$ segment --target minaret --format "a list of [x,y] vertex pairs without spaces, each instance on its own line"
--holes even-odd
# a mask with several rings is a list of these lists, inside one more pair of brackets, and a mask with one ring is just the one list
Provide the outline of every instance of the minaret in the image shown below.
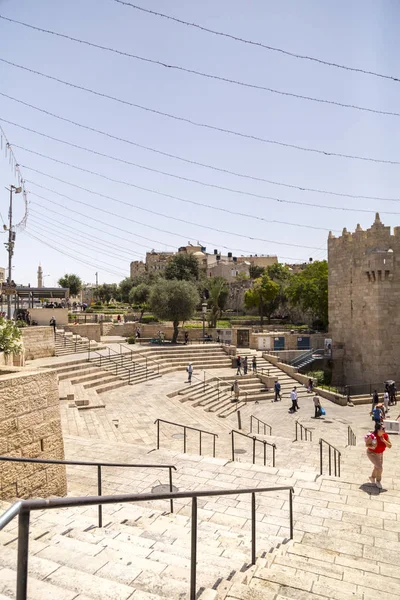
[[41,265],[39,265],[37,273],[38,288],[43,288],[43,271]]

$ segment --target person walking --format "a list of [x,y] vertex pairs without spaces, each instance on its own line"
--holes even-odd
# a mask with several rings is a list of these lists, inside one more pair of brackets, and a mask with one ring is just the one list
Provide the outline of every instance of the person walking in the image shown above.
[[192,363],[189,363],[188,368],[187,366],[188,379],[188,383],[192,384],[191,383],[193,371],[193,368]]
[[320,417],[321,415],[321,408],[320,399],[317,392],[314,396],[313,399],[313,401],[315,409],[315,413],[314,418],[316,419]]
[[384,426],[380,423],[376,423],[375,426],[374,435],[376,439],[376,446],[367,446],[367,455],[374,467],[371,475],[369,479],[372,484],[375,484],[378,489],[382,489],[381,478],[382,480],[383,464],[383,454],[386,449],[392,447],[389,437],[385,430]]
[[281,392],[281,386],[278,380],[276,380],[274,385],[274,389],[275,395],[274,401],[277,402],[279,397],[279,402],[281,399],[281,395],[280,390]]
[[307,386],[307,391],[308,393],[312,393],[313,391],[313,380],[310,378],[309,378]]
[[384,418],[383,407],[382,403],[378,403],[375,407],[372,412],[372,418],[375,422],[375,424],[378,424],[382,422]]
[[252,361],[252,369],[253,373],[257,373],[257,360],[255,355],[254,354]]
[[141,331],[139,325],[136,329],[136,338],[139,339],[140,339],[141,335]]
[[385,389],[384,396],[384,405],[385,415],[388,414],[389,410],[389,393],[387,389]]
[[189,334],[186,330],[184,336],[184,344],[187,345],[189,341]]
[[234,402],[238,402],[239,398],[240,390],[238,381],[237,379],[234,381],[233,388]]
[[56,337],[56,326],[57,328],[56,319],[54,315],[53,315],[50,320],[50,326],[54,327],[53,328],[54,333],[54,337]]
[[242,368],[242,360],[240,356],[240,354],[237,358],[237,371],[236,375],[242,375],[241,366]]
[[247,375],[248,371],[248,358],[249,357],[245,356],[243,364],[244,374],[245,375]]
[[295,412],[298,410],[299,410],[298,401],[298,396],[296,387],[294,387],[290,395],[292,403],[292,408],[291,406],[290,412],[294,413]]

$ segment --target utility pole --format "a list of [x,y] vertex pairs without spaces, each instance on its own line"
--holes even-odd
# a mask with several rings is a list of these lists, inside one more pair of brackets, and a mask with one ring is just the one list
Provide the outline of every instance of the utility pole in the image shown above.
[[[22,193],[22,187],[16,187],[10,184],[9,217],[9,226],[8,230],[9,234],[8,238],[8,242],[9,243],[5,244],[8,252],[8,284],[10,289],[12,286],[12,258],[14,253],[15,237],[15,233],[12,228],[12,211],[13,191],[16,193]],[[12,307],[12,295],[9,288],[8,293],[8,298],[7,315],[8,319],[11,319]]]
[[96,279],[96,288],[98,285],[98,272],[95,273]]

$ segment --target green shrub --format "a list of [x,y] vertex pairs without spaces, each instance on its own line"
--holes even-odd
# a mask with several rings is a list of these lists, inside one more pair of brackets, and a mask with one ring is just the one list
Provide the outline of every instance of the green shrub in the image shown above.
[[21,320],[17,320],[15,324],[16,324],[17,327],[22,328],[26,327],[27,325],[27,323],[25,321]]
[[142,316],[141,322],[144,324],[149,323],[155,323],[159,322],[157,318],[153,315],[149,314]]
[[136,342],[136,338],[133,336],[131,336],[127,338],[126,341],[129,344],[135,344]]
[[86,308],[85,312],[88,313],[93,313],[94,311],[94,309],[90,307]]

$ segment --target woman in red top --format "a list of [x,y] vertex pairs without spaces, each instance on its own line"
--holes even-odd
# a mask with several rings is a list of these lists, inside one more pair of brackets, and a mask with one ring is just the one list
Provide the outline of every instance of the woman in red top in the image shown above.
[[367,456],[374,466],[371,476],[369,477],[370,481],[380,489],[382,489],[381,481],[383,468],[383,453],[386,449],[392,447],[388,434],[385,431],[384,426],[380,423],[376,423],[374,433],[377,439],[377,444],[375,448],[367,448]]

